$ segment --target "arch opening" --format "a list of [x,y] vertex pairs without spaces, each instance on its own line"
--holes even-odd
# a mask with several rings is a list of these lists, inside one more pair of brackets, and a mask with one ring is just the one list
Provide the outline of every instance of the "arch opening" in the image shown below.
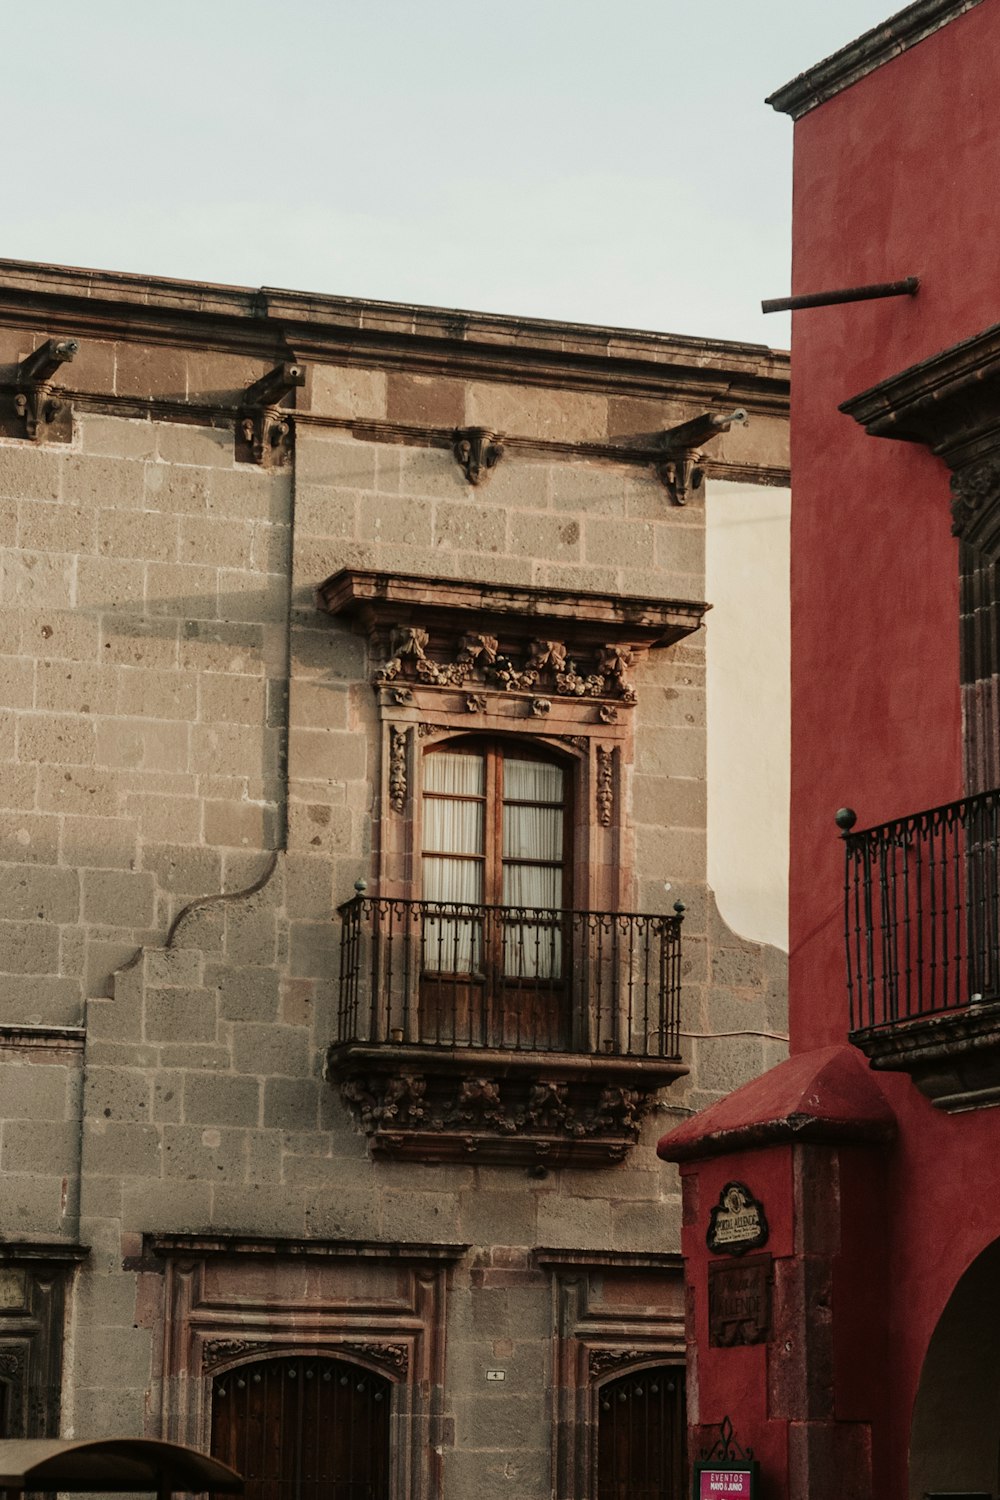
[[928,1345],[914,1407],[910,1440],[909,1493],[911,1500],[922,1500],[927,1494],[965,1492],[996,1495],[1000,1478],[1000,1339],[1000,1239],[983,1251],[963,1273],[943,1310]]

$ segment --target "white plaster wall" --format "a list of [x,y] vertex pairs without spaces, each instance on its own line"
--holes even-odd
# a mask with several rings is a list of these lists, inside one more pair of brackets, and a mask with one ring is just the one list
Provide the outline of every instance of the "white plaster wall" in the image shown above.
[[789,543],[790,493],[787,489],[708,481],[706,499],[706,596],[713,607],[707,618],[707,682],[708,878],[723,918],[738,935],[787,950],[790,726]]

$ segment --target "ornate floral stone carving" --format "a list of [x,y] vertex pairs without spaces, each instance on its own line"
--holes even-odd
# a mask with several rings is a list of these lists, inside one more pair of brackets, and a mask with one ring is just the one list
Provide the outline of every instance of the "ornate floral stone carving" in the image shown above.
[[23,1382],[26,1365],[26,1354],[24,1348],[6,1349],[0,1348],[0,1375],[18,1385]]
[[494,1080],[483,1078],[467,1078],[460,1084],[454,1104],[445,1114],[446,1123],[464,1126],[477,1125],[492,1126],[501,1131],[508,1132],[516,1129],[516,1123],[507,1112],[501,1099],[499,1086]]
[[424,1105],[426,1090],[426,1079],[418,1074],[404,1073],[388,1080],[380,1113],[380,1122],[395,1121],[401,1124],[414,1125],[424,1120],[426,1112]]
[[471,713],[481,713],[485,711],[488,705],[488,700],[485,694],[478,693],[466,695],[465,704],[466,710]]
[[346,1340],[340,1345],[347,1355],[359,1355],[381,1365],[388,1367],[401,1375],[405,1375],[409,1365],[409,1350],[406,1344],[376,1341]]
[[634,1064],[620,1058],[611,1071],[575,1065],[569,1058],[555,1066],[553,1057],[507,1061],[502,1075],[488,1076],[463,1052],[446,1059],[421,1056],[418,1070],[366,1047],[364,1065],[332,1048],[328,1062],[328,1075],[339,1079],[342,1095],[371,1141],[374,1154],[426,1160],[461,1160],[474,1153],[480,1160],[605,1162],[621,1160],[638,1138],[640,1122],[652,1105],[657,1089],[685,1070],[682,1065],[666,1064],[660,1074],[635,1078]]
[[652,1350],[633,1348],[619,1349],[591,1349],[589,1359],[589,1372],[592,1380],[601,1378],[611,1372],[642,1360],[649,1360]]
[[596,799],[599,824],[605,827],[611,826],[614,800],[613,775],[613,750],[604,746],[597,746],[597,768]]
[[275,1352],[273,1346],[264,1342],[229,1338],[207,1339],[202,1348],[202,1368],[207,1371],[213,1370],[220,1365],[235,1359],[271,1354]]
[[574,1112],[568,1100],[568,1085],[564,1082],[542,1079],[531,1086],[524,1120],[533,1127],[544,1130],[572,1129]]
[[[987,513],[1000,507],[1000,457],[991,456],[958,469],[952,476],[950,484],[951,490],[952,534],[974,541],[974,534],[980,530]],[[997,528],[995,520],[990,530]]]
[[405,810],[407,795],[407,765],[409,730],[390,725],[389,793],[391,806],[399,814]]
[[[636,702],[636,690],[628,675],[634,655],[628,647],[609,645],[598,647],[582,670],[568,655],[565,644],[559,641],[534,639],[521,648],[521,661],[502,651],[496,635],[466,631],[452,648],[435,652],[442,660],[434,660],[429,651],[429,632],[422,627],[404,626],[392,631],[389,658],[373,678],[377,687],[393,686],[394,701],[400,702],[400,683],[410,681],[443,688],[481,685],[502,692],[544,692],[570,698],[612,698],[629,707]],[[466,706],[481,696],[469,693]],[[545,702],[540,694],[534,701]]]

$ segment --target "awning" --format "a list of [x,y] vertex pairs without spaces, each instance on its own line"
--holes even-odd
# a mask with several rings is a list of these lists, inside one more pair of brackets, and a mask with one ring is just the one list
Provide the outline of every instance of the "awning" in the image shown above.
[[177,1491],[242,1493],[244,1484],[240,1475],[226,1465],[194,1449],[161,1440],[113,1439],[87,1440],[0,1440],[0,1490],[129,1492],[154,1491],[164,1495]]

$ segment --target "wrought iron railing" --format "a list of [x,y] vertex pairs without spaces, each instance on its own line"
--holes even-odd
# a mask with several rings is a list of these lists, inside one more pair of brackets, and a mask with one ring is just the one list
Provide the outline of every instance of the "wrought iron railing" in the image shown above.
[[853,832],[854,815],[849,808],[837,813],[846,848],[845,933],[851,1032],[883,1027],[1000,998],[1000,791],[990,791],[859,832]]
[[338,909],[342,920],[338,1041],[509,1049],[513,1051],[676,1058],[679,1054],[680,934],[683,908],[668,916],[428,902],[359,896]]

